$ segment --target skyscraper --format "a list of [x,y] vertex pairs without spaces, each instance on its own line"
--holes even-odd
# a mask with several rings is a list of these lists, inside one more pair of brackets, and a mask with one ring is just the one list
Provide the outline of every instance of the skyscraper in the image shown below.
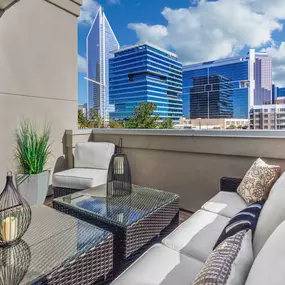
[[115,111],[109,115],[113,119],[121,120],[129,118],[133,114],[134,106],[138,106],[140,102],[153,102],[158,106],[155,112],[161,120],[170,117],[177,122],[182,115],[182,101],[181,97],[182,89],[182,65],[175,54],[149,43],[142,43],[136,45],[121,49],[114,52],[115,56],[111,59],[109,64],[110,70],[110,102],[115,105]]
[[[189,65],[183,67],[183,116],[190,119],[191,89],[193,86],[193,78],[201,76],[209,77],[213,75],[217,76],[221,76],[228,79],[228,89],[229,85],[232,93],[233,111],[233,118],[248,118],[250,107],[256,104],[268,104],[271,100],[272,76],[271,61],[266,53],[256,53],[254,49],[250,49],[249,53],[245,56],[241,57],[240,56]],[[204,92],[202,85],[200,93]],[[205,89],[207,85],[203,85]],[[222,84],[221,88],[225,88]]]
[[87,105],[88,113],[92,107],[100,114],[103,120],[109,120],[109,113],[114,110],[114,106],[111,105],[109,101],[109,59],[115,55],[111,52],[120,48],[120,47],[115,35],[107,19],[105,14],[100,7],[94,20],[87,37],[86,48],[87,46],[87,62],[88,68],[87,73],[87,77],[100,83],[98,84],[88,81],[87,82]]
[[272,58],[268,57],[269,56],[265,53],[255,53],[254,74],[255,83],[254,98],[254,105],[272,104]]
[[210,119],[211,118],[233,118],[232,89],[232,85],[231,81],[227,78],[219,75],[211,75],[209,76],[203,76],[193,77],[193,86],[190,90],[191,102],[190,110],[191,108],[191,119],[204,118]]

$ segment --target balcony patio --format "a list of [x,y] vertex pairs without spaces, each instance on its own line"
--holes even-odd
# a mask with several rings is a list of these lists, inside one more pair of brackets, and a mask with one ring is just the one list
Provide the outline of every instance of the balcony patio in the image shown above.
[[285,140],[285,132],[281,131],[249,130],[242,131],[238,130],[210,130],[206,131],[184,130],[138,130],[116,129],[85,129],[81,130],[67,130],[62,142],[64,153],[63,157],[66,161],[68,169],[73,167],[73,153],[76,143],[89,141],[118,143],[121,137],[123,141],[123,150],[129,158],[134,184],[160,189],[180,195],[180,208],[192,212],[197,211],[202,205],[219,191],[220,178],[224,176],[229,177],[243,177],[255,159],[261,157],[271,164],[280,165],[283,172],[285,168],[285,154],[284,150]]

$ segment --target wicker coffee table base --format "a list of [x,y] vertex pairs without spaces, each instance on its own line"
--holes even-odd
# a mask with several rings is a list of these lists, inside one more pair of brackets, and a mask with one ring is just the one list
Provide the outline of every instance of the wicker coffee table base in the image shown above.
[[159,241],[177,227],[179,222],[179,199],[178,197],[171,202],[163,206],[141,219],[137,222],[132,224],[128,227],[120,227],[119,225],[115,225],[99,219],[100,218],[84,210],[54,201],[53,207],[58,210],[93,224],[108,231],[113,233],[114,237],[114,275],[116,276],[120,273],[150,247],[155,243],[159,242]]
[[56,198],[68,195],[73,194],[77,192],[81,191],[83,190],[75,189],[67,188],[57,187],[53,187],[54,197],[55,198]]
[[59,267],[47,276],[45,276],[38,280],[33,282],[33,285],[41,285],[45,284],[54,285],[85,285],[89,284],[96,285],[109,285],[113,278],[113,237],[111,236],[95,247],[82,254],[76,258],[71,260],[63,266]]

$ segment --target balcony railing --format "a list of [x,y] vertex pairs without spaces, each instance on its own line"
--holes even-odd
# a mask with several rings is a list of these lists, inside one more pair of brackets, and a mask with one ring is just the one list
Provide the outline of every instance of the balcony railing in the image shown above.
[[135,184],[156,188],[180,194],[180,206],[185,209],[195,211],[199,209],[202,204],[219,191],[219,179],[223,176],[242,177],[256,158],[261,157],[270,163],[280,165],[285,171],[285,131],[264,130],[244,131],[237,130],[217,131],[171,130],[137,130],[115,129],[96,129],[92,130],[78,130],[66,132],[66,154],[69,164],[69,168],[73,166],[72,152],[77,142],[88,141],[105,141],[117,144],[122,137],[123,141],[123,150],[129,157],[133,180]]

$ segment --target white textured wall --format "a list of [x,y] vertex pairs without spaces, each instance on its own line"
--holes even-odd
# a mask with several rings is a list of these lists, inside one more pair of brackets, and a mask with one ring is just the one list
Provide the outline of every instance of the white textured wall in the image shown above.
[[[14,168],[13,153],[15,144],[14,135],[15,130],[22,118],[28,118],[42,127],[46,121],[51,123],[53,147],[53,157],[50,161],[49,167],[53,168],[57,159],[63,154],[63,146],[62,141],[65,129],[77,128],[77,19],[75,15],[79,10],[80,6],[68,0],[53,0],[54,4],[62,5],[65,10],[44,0],[21,0],[5,12],[0,18],[0,151],[0,189],[4,187],[5,173],[9,170]],[[64,167],[64,162],[62,161],[57,164],[59,168]],[[73,14],[67,13],[68,8]]]

